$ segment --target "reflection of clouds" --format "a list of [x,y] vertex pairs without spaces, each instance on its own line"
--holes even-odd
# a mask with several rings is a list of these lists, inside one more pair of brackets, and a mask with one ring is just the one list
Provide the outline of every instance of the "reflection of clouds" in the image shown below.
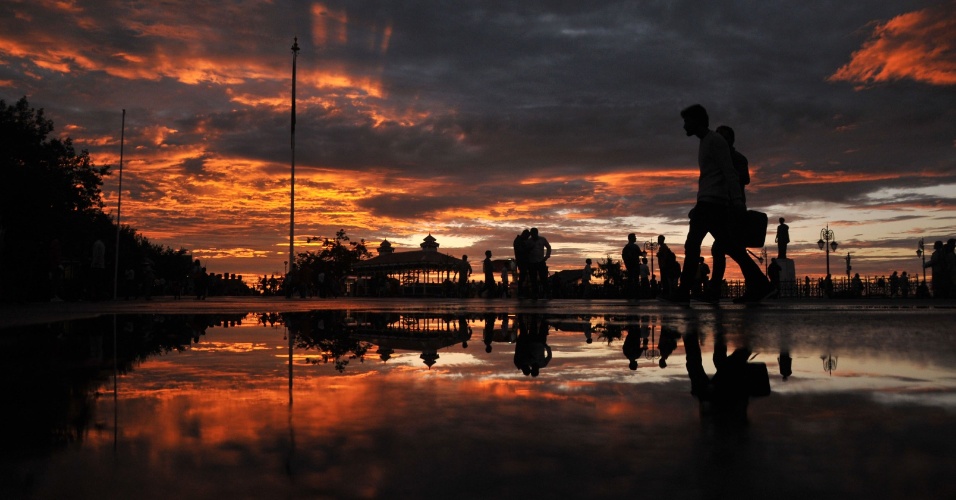
[[271,350],[276,348],[265,344],[257,343],[229,342],[202,342],[191,347],[191,350],[198,352],[208,352],[212,353],[221,352],[227,352],[242,353],[260,350]]

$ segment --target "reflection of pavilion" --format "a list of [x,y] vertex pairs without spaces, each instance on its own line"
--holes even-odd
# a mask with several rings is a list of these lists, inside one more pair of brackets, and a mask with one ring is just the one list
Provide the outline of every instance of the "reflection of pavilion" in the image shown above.
[[[378,250],[379,255],[371,259],[355,263],[353,270],[358,278],[370,279],[374,284],[376,276],[383,276],[389,281],[396,281],[399,285],[399,293],[403,295],[442,295],[442,283],[446,280],[457,282],[459,272],[463,263],[462,259],[438,252],[439,243],[429,234],[420,245],[422,250],[396,253],[387,240],[383,241]],[[377,290],[365,290],[367,295],[369,291],[377,294]]]
[[429,368],[434,365],[439,357],[438,351],[443,348],[466,342],[471,336],[470,330],[464,317],[454,318],[443,316],[401,315],[391,322],[376,321],[372,318],[355,327],[351,336],[355,339],[374,344],[378,347],[378,352],[382,361],[387,362],[396,351],[421,352],[420,357]]

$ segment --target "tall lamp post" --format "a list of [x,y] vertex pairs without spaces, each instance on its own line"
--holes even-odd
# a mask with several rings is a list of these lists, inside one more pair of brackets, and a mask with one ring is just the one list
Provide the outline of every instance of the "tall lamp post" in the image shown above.
[[651,258],[651,276],[652,280],[655,277],[654,272],[654,254],[658,246],[657,242],[645,242],[643,246],[645,253],[650,252]]
[[921,258],[923,273],[923,283],[925,284],[926,279],[925,278],[925,260],[924,243],[924,239],[920,238],[918,242],[918,248],[916,252],[917,256]]
[[292,81],[291,104],[291,170],[290,193],[290,216],[289,239],[289,263],[294,263],[294,201],[295,171],[295,149],[296,99],[295,95],[296,89],[296,65],[297,55],[300,49],[297,43],[297,37],[295,37],[293,46],[291,48],[293,56],[292,61]]
[[819,248],[822,250],[826,250],[826,274],[830,276],[830,261],[829,256],[831,249],[835,252],[838,248],[838,244],[835,240],[835,235],[833,231],[829,229],[828,224],[826,228],[821,230],[820,239],[817,243]]

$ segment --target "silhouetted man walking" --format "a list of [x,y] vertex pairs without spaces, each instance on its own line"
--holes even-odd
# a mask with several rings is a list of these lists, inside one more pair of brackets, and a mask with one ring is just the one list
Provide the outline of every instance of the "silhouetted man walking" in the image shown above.
[[732,224],[735,217],[742,217],[745,210],[739,181],[731,160],[730,148],[722,137],[709,129],[709,116],[701,105],[693,105],[681,111],[686,135],[700,138],[698,157],[699,170],[697,203],[690,213],[690,224],[685,246],[685,260],[677,293],[667,297],[670,301],[685,302],[689,301],[689,293],[696,285],[696,274],[703,239],[709,232],[723,249],[740,267],[746,281],[746,293],[734,302],[759,302],[771,291],[769,282],[760,269],[750,258],[741,244],[733,237]]

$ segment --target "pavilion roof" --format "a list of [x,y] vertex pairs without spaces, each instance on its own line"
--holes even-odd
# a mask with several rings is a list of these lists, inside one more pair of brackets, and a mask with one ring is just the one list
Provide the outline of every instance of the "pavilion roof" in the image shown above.
[[391,253],[386,253],[370,259],[357,262],[353,267],[355,271],[383,271],[390,272],[419,269],[441,269],[458,270],[463,261],[461,259],[434,251],[414,251]]

